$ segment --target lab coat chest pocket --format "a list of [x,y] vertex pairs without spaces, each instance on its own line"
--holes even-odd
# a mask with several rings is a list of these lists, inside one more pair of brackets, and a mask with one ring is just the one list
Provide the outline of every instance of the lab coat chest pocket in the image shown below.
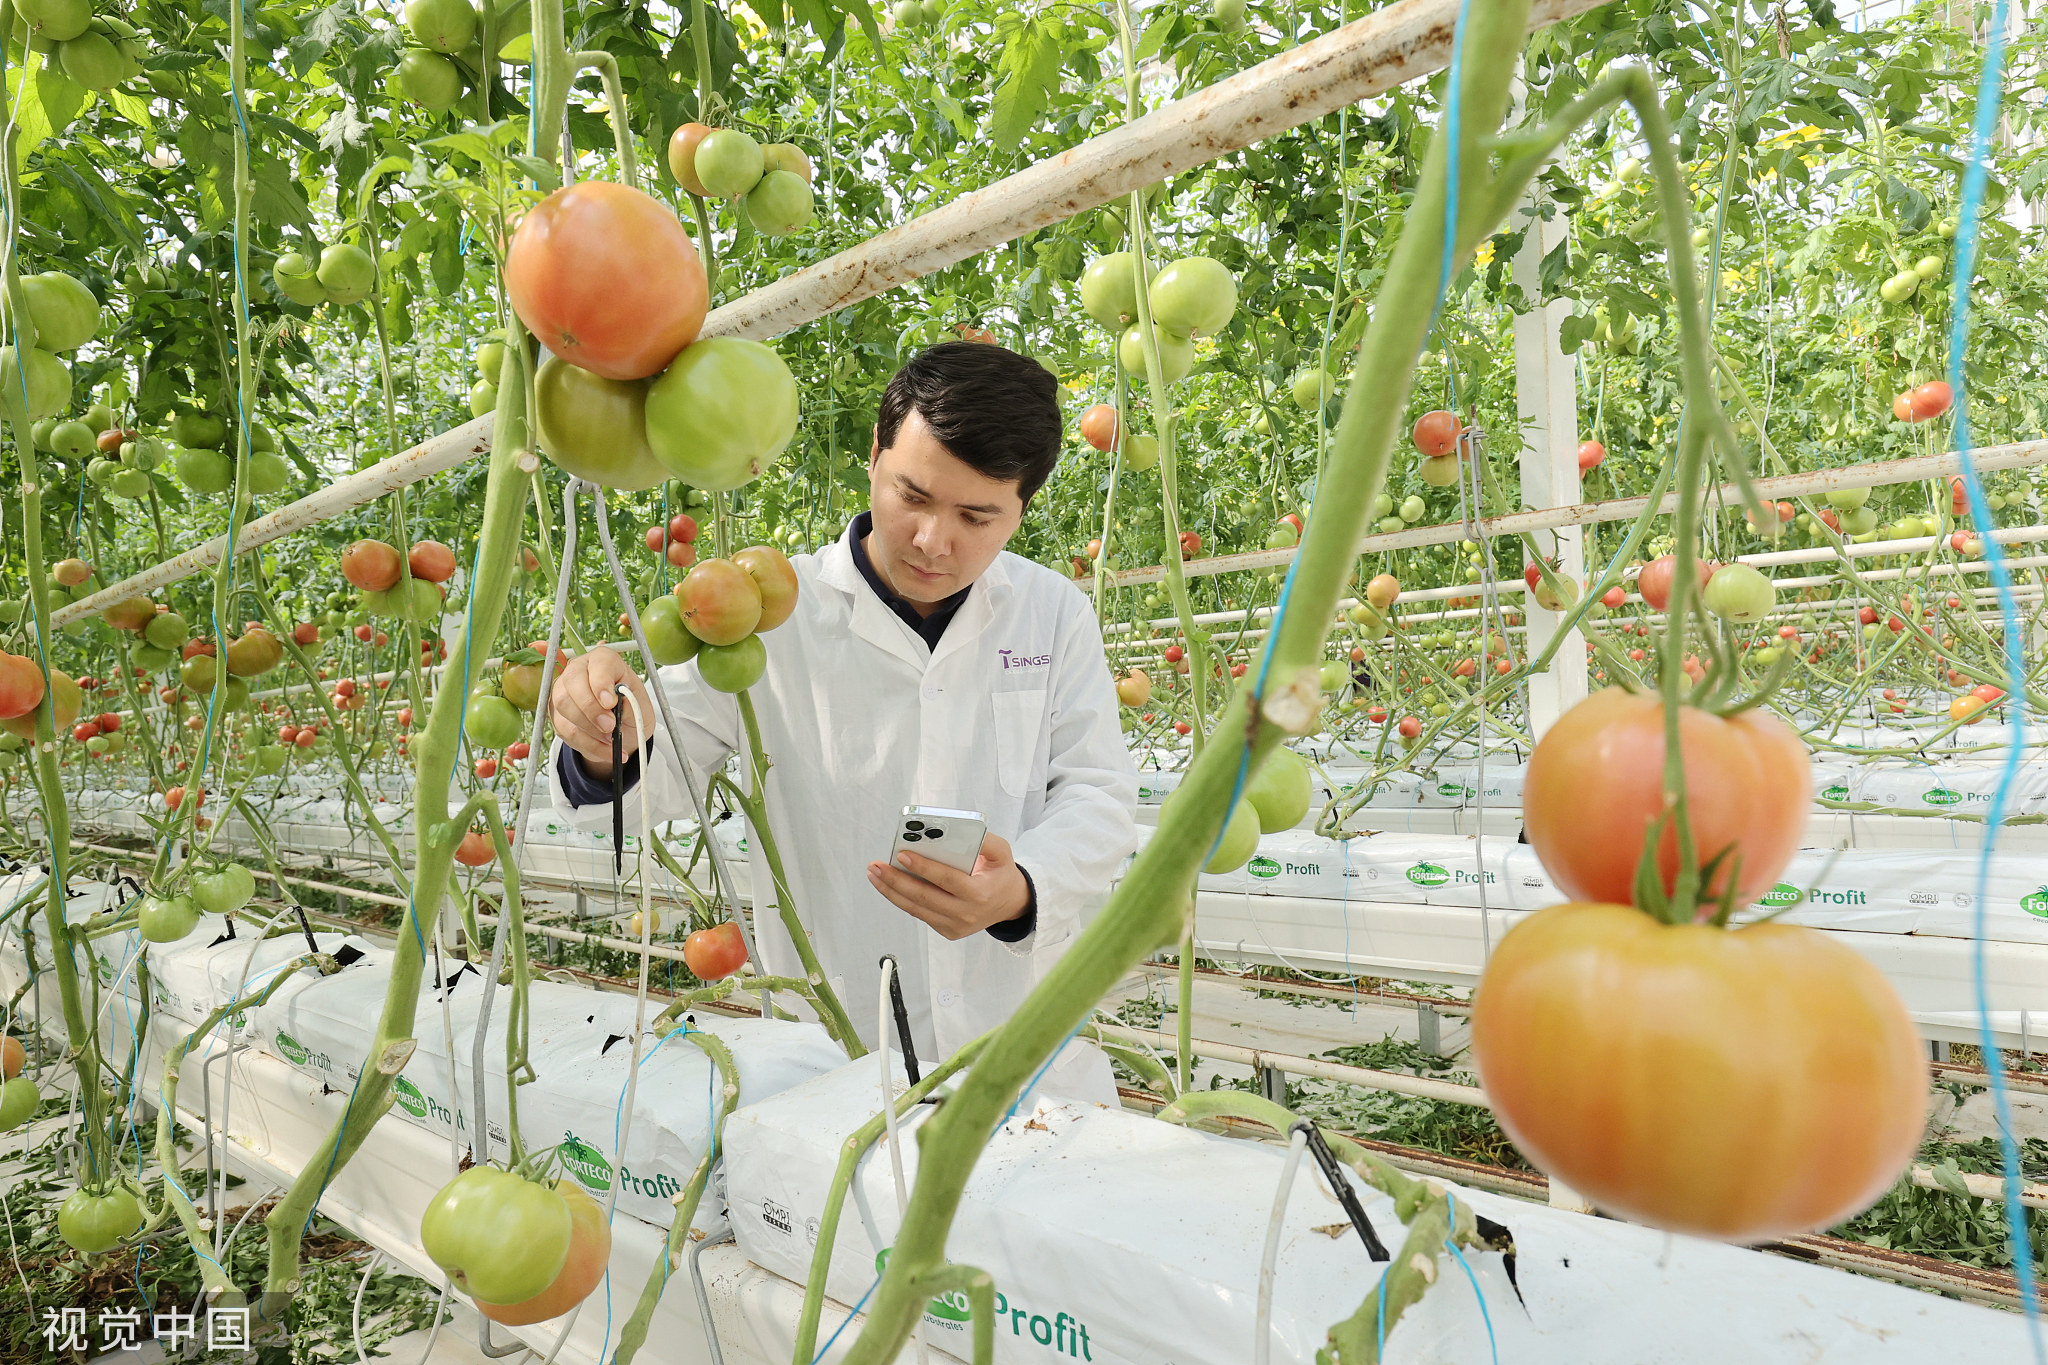
[[1033,689],[992,693],[993,714],[996,737],[996,767],[1001,788],[1010,796],[1021,797],[1027,790],[1039,737],[1045,722],[1046,689]]

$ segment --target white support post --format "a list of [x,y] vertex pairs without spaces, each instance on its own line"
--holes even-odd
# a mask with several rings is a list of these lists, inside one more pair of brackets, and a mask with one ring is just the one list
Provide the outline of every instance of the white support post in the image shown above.
[[[1539,509],[1570,506],[1579,502],[1577,386],[1573,360],[1560,350],[1560,322],[1571,312],[1568,301],[1558,300],[1514,319],[1518,411],[1526,439],[1519,461],[1522,504]],[[1537,740],[1557,717],[1587,695],[1587,660],[1581,638],[1575,629],[1545,671],[1528,679],[1530,737]],[[1535,201],[1526,199],[1519,211],[1529,226],[1512,265],[1513,280],[1528,296],[1538,295],[1541,260],[1566,240],[1566,226],[1560,206],[1550,205],[1552,217],[1540,219]],[[1575,585],[1584,583],[1583,527],[1567,524],[1555,530],[1555,572]],[[1529,631],[1527,648],[1533,656],[1549,646],[1561,623],[1562,614],[1541,608],[1531,593],[1524,599]]]

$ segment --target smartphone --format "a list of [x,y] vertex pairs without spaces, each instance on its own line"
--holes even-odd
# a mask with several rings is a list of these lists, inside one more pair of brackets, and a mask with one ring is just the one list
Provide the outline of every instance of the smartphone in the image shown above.
[[983,816],[976,812],[917,806],[903,807],[889,857],[889,865],[905,871],[896,860],[898,853],[909,851],[967,873],[972,873],[987,828]]

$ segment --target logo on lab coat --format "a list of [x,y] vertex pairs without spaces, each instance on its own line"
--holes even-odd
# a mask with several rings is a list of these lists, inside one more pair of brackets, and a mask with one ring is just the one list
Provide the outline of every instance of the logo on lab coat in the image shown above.
[[1018,654],[1008,649],[1001,649],[997,651],[1001,659],[1002,670],[1037,668],[1048,667],[1051,662],[1050,654],[1035,656]]

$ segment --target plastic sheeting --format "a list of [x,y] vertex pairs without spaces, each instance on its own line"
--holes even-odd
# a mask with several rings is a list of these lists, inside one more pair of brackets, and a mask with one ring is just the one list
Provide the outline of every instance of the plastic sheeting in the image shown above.
[[[996,1286],[995,1360],[1010,1365],[1068,1360],[1117,1365],[1242,1365],[1253,1357],[1259,1263],[1285,1151],[1274,1145],[1213,1137],[1119,1110],[1048,1102],[1015,1114],[994,1133],[968,1181],[946,1246],[949,1260],[988,1271]],[[1646,1360],[1757,1365],[1897,1365],[1946,1357],[1962,1342],[1981,1360],[2021,1359],[2026,1327],[2017,1316],[1778,1258],[1453,1187],[1455,1199],[1511,1230],[1518,1258],[1513,1282],[1499,1253],[1466,1250],[1470,1277],[1444,1252],[1435,1285],[1388,1336],[1387,1359],[1395,1365],[1483,1365],[1494,1358],[1523,1365],[1638,1365]],[[748,1260],[796,1283],[805,1282],[843,1140],[882,1104],[874,1062],[856,1062],[735,1114],[726,1129],[731,1224]],[[1273,1362],[1310,1365],[1332,1324],[1351,1316],[1372,1292],[1380,1272],[1307,1162],[1289,1196],[1278,1253],[1269,1339]],[[827,1269],[826,1293],[841,1303],[857,1303],[873,1284],[899,1223],[888,1153],[872,1149],[859,1167]],[[933,1349],[964,1360],[971,1354],[965,1295],[935,1301],[923,1321]],[[1398,1252],[1406,1235],[1386,1196],[1350,1180],[1381,1241]],[[910,1135],[933,1111],[921,1106],[907,1118],[901,1156],[912,1180],[920,1148]],[[826,1333],[842,1315],[827,1306]]]

